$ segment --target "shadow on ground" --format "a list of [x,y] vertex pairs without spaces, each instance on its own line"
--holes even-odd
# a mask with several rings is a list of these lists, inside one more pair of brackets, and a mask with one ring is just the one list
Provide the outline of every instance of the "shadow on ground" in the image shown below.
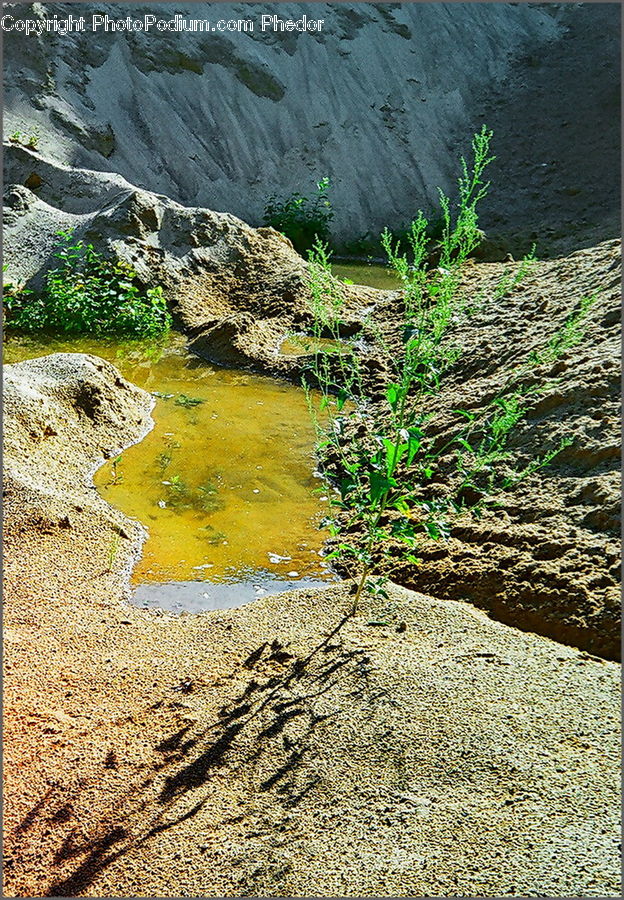
[[[276,791],[284,808],[294,808],[316,787],[321,777],[300,771],[302,762],[310,750],[310,740],[319,724],[331,718],[332,714],[315,712],[315,701],[352,677],[354,689],[348,695],[354,699],[367,692],[368,657],[364,650],[346,648],[341,633],[350,616],[346,615],[306,657],[295,656],[278,642],[259,644],[240,665],[238,675],[244,675],[243,687],[219,710],[210,725],[199,730],[189,723],[156,741],[151,747],[154,761],[150,774],[138,777],[112,796],[108,795],[96,828],[81,829],[76,823],[75,811],[87,786],[84,781],[63,792],[51,788],[26,815],[14,831],[17,840],[39,822],[60,831],[52,864],[60,871],[49,883],[43,896],[74,896],[85,892],[109,865],[163,833],[198,815],[209,799],[211,780],[227,766],[229,779],[249,769],[253,763],[270,761],[269,770],[254,786],[257,792]],[[115,771],[123,761],[115,749],[110,749],[101,768]],[[146,710],[145,726],[171,700],[162,698]],[[199,687],[187,679],[172,689],[183,694],[195,692]],[[290,740],[284,731],[287,725],[297,718],[297,741]],[[279,740],[280,764],[275,765],[275,742]]]

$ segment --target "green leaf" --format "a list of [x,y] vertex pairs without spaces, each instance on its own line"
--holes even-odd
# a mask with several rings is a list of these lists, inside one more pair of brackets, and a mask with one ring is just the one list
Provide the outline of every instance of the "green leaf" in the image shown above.
[[384,474],[372,471],[369,476],[370,486],[370,494],[372,502],[375,503],[388,491],[397,485],[395,479],[386,477]]
[[382,442],[386,452],[385,457],[385,469],[387,477],[391,477],[396,467],[407,450],[407,444],[402,444],[396,445],[395,443],[387,438],[382,438]]
[[396,384],[392,384],[387,387],[386,393],[386,398],[389,404],[393,411],[396,411],[400,396],[400,388]]
[[455,438],[455,443],[463,447],[470,452],[474,452],[473,448],[469,442],[465,439],[461,437]]
[[340,389],[337,396],[336,403],[338,411],[342,410],[349,396],[347,391],[343,389]]
[[324,554],[323,559],[327,560],[339,558],[342,554],[342,550],[339,548],[328,553]]
[[412,427],[404,431],[407,436],[407,458],[406,462],[408,466],[412,464],[413,460],[421,446],[421,441],[423,434],[419,428],[415,427]]

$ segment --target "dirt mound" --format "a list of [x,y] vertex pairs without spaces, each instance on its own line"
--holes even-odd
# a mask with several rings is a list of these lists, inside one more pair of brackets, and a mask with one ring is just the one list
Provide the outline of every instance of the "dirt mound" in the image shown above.
[[[614,242],[552,262],[540,263],[520,285],[495,303],[487,302],[450,337],[464,352],[431,409],[436,416],[440,442],[447,443],[457,432],[457,420],[451,410],[482,411],[535,352],[541,353],[548,341],[580,307],[583,298],[596,296],[576,343],[552,360],[531,366],[517,383],[524,389],[541,388],[508,442],[509,465],[520,471],[568,439],[573,441],[548,464],[500,498],[499,509],[458,527],[447,547],[437,550],[420,570],[403,571],[402,582],[444,597],[470,600],[500,619],[611,658],[620,658],[619,536],[620,530],[620,247]],[[495,285],[501,269],[474,267],[465,287],[472,296]]]
[[[535,263],[519,285],[511,286],[520,264],[474,264],[466,268],[462,292],[467,307],[449,333],[449,343],[460,351],[459,358],[443,379],[441,390],[425,403],[423,413],[432,416],[427,427],[443,450],[430,488],[422,488],[423,499],[456,494],[470,506],[492,494],[488,464],[466,489],[458,490],[464,478],[458,469],[458,456],[465,451],[455,441],[466,429],[466,415],[474,415],[479,423],[492,418],[496,399],[512,389],[522,391],[526,413],[512,430],[504,450],[509,457],[496,462],[499,485],[567,443],[549,463],[496,497],[497,505],[478,516],[462,515],[452,521],[451,539],[421,547],[422,565],[407,564],[403,544],[394,547],[390,570],[395,581],[443,597],[472,602],[506,622],[615,659],[620,655],[619,535],[620,531],[620,246],[614,241],[560,259]],[[391,324],[402,320],[398,295],[389,294],[378,304],[374,315],[390,341],[396,336]],[[571,343],[550,357],[546,348],[556,334],[570,336],[569,324],[587,298],[595,298]],[[476,447],[483,432],[476,428],[472,442]]]
[[[120,176],[60,166],[24,148],[5,145],[4,251],[9,263],[7,280],[38,288],[46,271],[54,264],[59,230],[72,230],[76,239],[87,240],[107,256],[130,263],[146,286],[162,285],[178,322],[193,339],[193,349],[213,362],[249,366],[287,374],[297,371],[296,361],[280,357],[279,347],[290,332],[304,329],[310,321],[306,264],[286,238],[271,228],[254,229],[233,216],[200,208],[183,207],[165,197],[135,188]],[[336,283],[346,301],[345,314],[353,319],[379,292]],[[26,186],[35,176],[38,184],[31,190]]]
[[90,475],[101,462],[142,437],[153,426],[149,414],[154,402],[150,395],[125,381],[113,366],[99,358],[78,354],[55,354],[4,368],[3,473],[4,538],[6,543],[5,573],[8,580],[17,579],[22,596],[37,595],[45,582],[61,579],[60,568],[48,558],[48,554],[65,553],[64,569],[68,578],[74,577],[88,587],[80,561],[75,560],[74,539],[77,532],[88,533],[95,547],[104,548],[99,561],[102,581],[111,581],[118,593],[125,590],[125,577],[143,541],[143,528],[107,504],[96,491]]
[[[146,392],[126,382],[112,365],[99,358],[78,354],[56,354],[5,367],[3,393],[5,420],[4,429],[5,475],[26,483],[56,485],[61,496],[83,492],[85,483],[90,485],[90,475],[95,463],[121,446],[138,440],[152,427],[149,413],[154,401]],[[69,441],[71,453],[65,452]]]
[[[110,554],[114,525],[128,526],[89,487],[89,473],[99,457],[138,437],[146,427],[150,398],[119,379],[111,365],[72,353],[8,367],[5,430],[13,494],[6,510],[5,631],[5,891],[12,896],[426,896],[619,895],[618,828],[618,666],[494,622],[468,605],[439,600],[392,586],[388,600],[369,600],[351,617],[348,585],[269,597],[242,608],[199,616],[156,615],[120,604],[126,568],[141,539],[137,528]],[[57,523],[34,529],[25,517],[31,491],[38,491],[41,511],[53,502]]]

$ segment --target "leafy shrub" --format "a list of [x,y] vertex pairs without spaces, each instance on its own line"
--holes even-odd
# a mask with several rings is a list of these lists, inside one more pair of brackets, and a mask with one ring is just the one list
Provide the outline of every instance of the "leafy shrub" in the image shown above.
[[44,330],[71,334],[120,335],[134,338],[151,337],[168,330],[171,324],[171,317],[160,287],[144,289],[138,285],[135,271],[127,263],[110,261],[97,252],[92,245],[74,239],[71,232],[60,232],[61,243],[55,254],[59,264],[47,273],[43,291],[39,294],[5,284],[3,299],[6,325],[28,332]]
[[317,183],[315,196],[309,197],[294,193],[283,201],[273,196],[268,199],[265,207],[263,224],[274,228],[290,239],[298,252],[304,253],[312,248],[317,241],[325,242],[329,240],[330,233],[329,226],[334,214],[328,197],[329,179],[325,177]]
[[[544,466],[571,442],[568,437],[520,471],[509,466],[508,438],[529,410],[531,393],[537,394],[542,388],[523,389],[519,378],[536,365],[530,359],[480,416],[461,410],[453,411],[467,421],[447,446],[440,447],[436,428],[426,410],[426,397],[435,394],[462,350],[449,341],[449,330],[462,309],[459,289],[463,265],[482,239],[476,211],[490,184],[482,176],[493,157],[488,154],[492,134],[485,127],[473,137],[471,167],[462,157],[456,205],[439,190],[440,216],[435,228],[440,232],[439,264],[432,268],[429,261],[430,223],[420,210],[402,239],[385,230],[380,241],[402,286],[402,314],[390,335],[371,320],[367,322],[388,373],[382,396],[372,394],[360,370],[357,346],[342,339],[342,353],[315,351],[303,376],[305,390],[321,389],[321,422],[316,416],[317,448],[324,471],[335,489],[329,501],[335,512],[325,520],[336,545],[328,557],[339,561],[343,570],[359,572],[354,594],[354,611],[363,592],[385,596],[384,577],[369,577],[382,560],[392,567],[397,543],[403,544],[406,561],[419,565],[418,548],[423,542],[448,538],[454,519],[497,506],[497,496]],[[318,243],[310,253],[310,289],[313,336],[329,335],[340,342],[343,299],[332,279],[327,249]],[[577,343],[589,299],[546,345],[551,355]],[[452,472],[440,460],[450,453]],[[504,284],[505,293],[514,285]]]

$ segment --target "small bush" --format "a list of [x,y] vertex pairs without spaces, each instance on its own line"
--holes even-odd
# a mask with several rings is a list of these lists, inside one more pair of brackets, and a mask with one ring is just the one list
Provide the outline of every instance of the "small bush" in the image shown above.
[[325,242],[329,240],[330,232],[329,228],[333,212],[328,196],[329,178],[323,178],[318,184],[314,197],[306,197],[296,192],[283,201],[273,196],[269,198],[265,207],[263,225],[275,228],[291,240],[296,250],[303,254],[310,250],[317,242]]
[[[465,516],[497,508],[500,495],[551,462],[572,440],[567,436],[523,468],[515,468],[508,443],[513,432],[529,412],[532,400],[546,385],[523,387],[522,377],[532,374],[536,360],[527,360],[492,403],[479,413],[457,409],[457,430],[450,442],[441,447],[436,425],[428,411],[427,397],[436,394],[462,351],[451,339],[451,328],[464,308],[460,288],[463,266],[483,237],[478,225],[478,207],[490,187],[483,174],[493,158],[489,151],[492,134],[485,126],[472,138],[472,165],[461,157],[457,203],[439,191],[440,215],[433,228],[421,210],[401,238],[385,230],[380,239],[389,262],[402,284],[402,315],[385,331],[370,319],[366,322],[388,374],[383,395],[362,376],[357,344],[342,340],[342,353],[330,353],[321,346],[309,360],[303,378],[317,430],[317,451],[322,468],[334,488],[330,496],[331,513],[324,521],[336,545],[326,558],[338,560],[343,572],[359,575],[352,604],[355,612],[363,592],[384,597],[387,574],[396,565],[397,545],[404,544],[403,559],[415,566],[422,564],[419,549],[425,543],[449,538],[453,524]],[[342,298],[332,278],[328,249],[318,243],[310,253],[310,311],[313,317],[312,336],[341,339]],[[549,360],[579,342],[583,329],[583,319],[593,300],[587,298],[535,358]],[[528,257],[515,276],[498,288],[498,298],[511,289],[526,272],[531,261]],[[431,233],[439,233],[438,266],[430,267]],[[321,391],[318,415],[310,391],[315,388]],[[381,566],[382,575],[370,577]]]
[[61,244],[55,255],[59,264],[47,273],[43,290],[40,295],[5,284],[3,301],[6,325],[28,332],[44,330],[69,334],[120,335],[133,338],[151,337],[170,329],[171,317],[160,287],[144,289],[138,285],[136,273],[127,263],[109,261],[96,251],[93,245],[74,240],[71,232],[60,232]]

